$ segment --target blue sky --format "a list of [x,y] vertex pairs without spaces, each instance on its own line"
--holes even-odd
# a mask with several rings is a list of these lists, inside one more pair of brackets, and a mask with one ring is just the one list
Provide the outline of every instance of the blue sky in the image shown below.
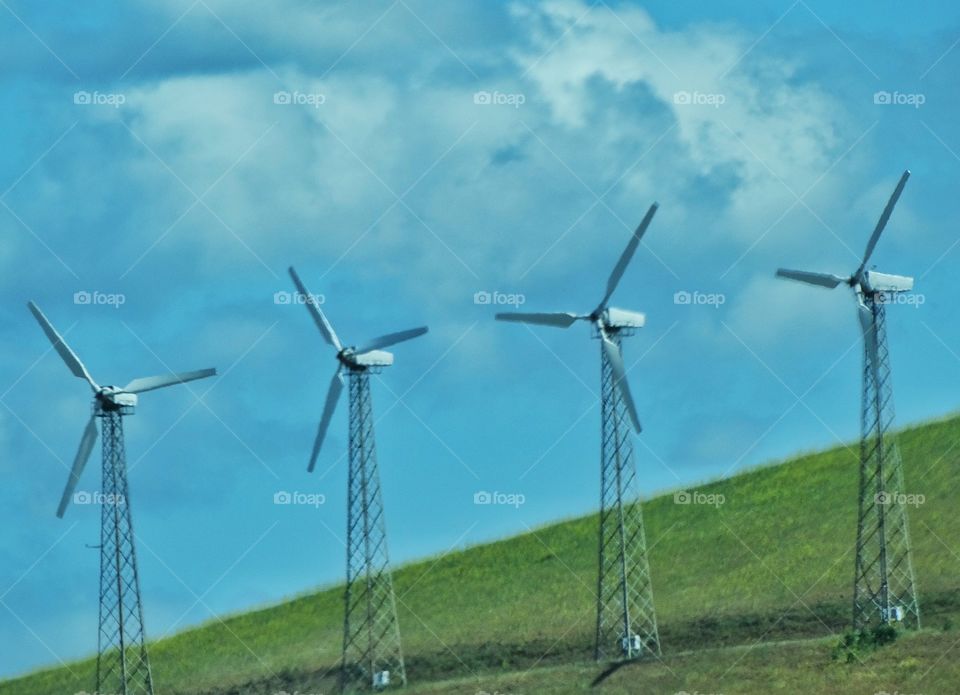
[[[899,422],[910,423],[956,411],[960,370],[960,327],[951,284],[959,258],[955,183],[960,167],[955,77],[960,66],[960,8],[954,3],[676,2],[336,2],[319,9],[291,0],[272,3],[172,0],[67,5],[4,1],[0,3],[0,192],[0,279],[6,300],[0,310],[0,427],[3,539],[0,551],[0,676],[75,658],[95,650],[97,560],[98,510],[74,505],[62,521],[53,514],[89,409],[88,392],[51,351],[23,304],[36,300],[102,382],[123,384],[133,376],[217,366],[217,379],[143,395],[137,414],[126,421],[130,475],[148,633],[156,636],[337,581],[343,572],[346,407],[340,407],[315,475],[304,470],[334,360],[303,308],[274,303],[275,293],[292,290],[285,268],[293,262],[343,338],[353,343],[389,331],[428,323],[429,336],[395,348],[396,364],[372,383],[392,557],[403,562],[590,511],[598,501],[599,349],[583,324],[563,331],[493,323],[496,307],[473,303],[477,291],[523,295],[525,309],[585,311],[595,305],[632,228],[655,199],[662,205],[612,304],[648,313],[648,325],[624,346],[644,431],[636,449],[644,494],[674,488],[857,437],[861,353],[852,298],[775,280],[778,265],[850,273],[901,171],[914,172],[873,260],[881,271],[915,275],[922,305],[891,308],[889,325]],[[327,498],[320,508],[273,505],[276,491],[316,492]],[[473,505],[480,489],[523,494],[520,508]],[[82,291],[123,295],[123,306],[74,304]],[[721,306],[675,304],[678,291],[722,295]],[[79,489],[99,486],[97,452]],[[876,104],[878,91],[908,103]]]

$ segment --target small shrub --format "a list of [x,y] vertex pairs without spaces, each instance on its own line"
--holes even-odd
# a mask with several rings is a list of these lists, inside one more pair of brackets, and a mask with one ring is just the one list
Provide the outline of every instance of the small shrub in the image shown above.
[[881,647],[894,643],[899,635],[897,628],[890,624],[881,624],[867,630],[852,631],[844,634],[832,652],[833,659],[849,663],[860,661],[860,657]]
[[882,624],[874,628],[870,633],[873,645],[879,647],[894,643],[898,636],[898,630],[892,625],[888,623]]

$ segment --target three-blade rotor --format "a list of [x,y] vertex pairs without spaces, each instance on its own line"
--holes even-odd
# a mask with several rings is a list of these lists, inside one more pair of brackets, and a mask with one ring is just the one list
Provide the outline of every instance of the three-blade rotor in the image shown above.
[[[205,369],[182,373],[137,378],[122,388],[111,386],[100,386],[94,380],[85,366],[34,302],[30,301],[28,307],[57,352],[74,375],[85,380],[93,390],[97,408],[109,409],[136,403],[137,394],[216,375],[216,369]],[[62,518],[71,500],[73,493],[89,458],[98,436],[96,423],[97,411],[96,409],[87,423],[64,490],[56,515]]]
[[392,354],[382,349],[424,335],[429,330],[425,326],[387,334],[370,340],[358,347],[349,346],[344,347],[329,321],[320,309],[316,296],[309,292],[293,267],[289,267],[289,272],[298,291],[326,342],[337,351],[338,367],[331,380],[308,467],[308,473],[313,471],[345,383],[342,372],[344,368],[350,371],[361,371],[373,367],[390,366],[394,360]]
[[502,321],[567,328],[578,320],[589,321],[595,324],[603,343],[604,353],[613,371],[616,387],[627,409],[632,425],[637,432],[641,432],[641,426],[629,385],[619,343],[611,338],[611,334],[622,328],[643,326],[644,319],[642,314],[609,307],[609,303],[652,220],[658,208],[658,203],[653,203],[633,234],[608,278],[605,294],[595,309],[589,314],[577,314],[568,312],[535,313],[521,312],[497,313],[495,319]]
[[902,292],[912,289],[914,279],[904,276],[890,275],[866,270],[871,257],[910,176],[910,171],[906,170],[902,175],[887,203],[868,241],[861,262],[853,274],[846,278],[832,274],[783,269],[777,269],[776,276],[832,289],[845,283],[854,289],[858,306],[858,316],[868,354],[876,361],[877,342],[873,313],[865,302],[864,297],[885,293]]

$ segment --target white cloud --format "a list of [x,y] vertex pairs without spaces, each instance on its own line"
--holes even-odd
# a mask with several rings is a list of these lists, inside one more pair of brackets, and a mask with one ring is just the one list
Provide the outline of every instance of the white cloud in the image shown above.
[[[329,75],[302,66],[303,50],[295,39],[289,47],[290,61],[275,69],[283,84],[265,67],[231,72],[181,73],[128,88],[122,116],[165,165],[133,141],[116,164],[118,196],[125,190],[145,201],[120,263],[124,268],[176,223],[152,254],[196,251],[201,273],[252,262],[251,252],[277,270],[305,252],[320,258],[321,273],[346,252],[342,264],[373,277],[412,278],[407,289],[435,307],[450,306],[485,285],[566,277],[611,256],[608,248],[595,243],[598,227],[606,238],[621,240],[654,198],[672,201],[661,220],[675,226],[659,243],[684,254],[692,238],[732,247],[757,238],[792,202],[792,196],[748,149],[775,168],[797,192],[818,177],[837,154],[843,110],[818,85],[793,81],[793,66],[787,61],[751,53],[743,69],[721,76],[750,47],[747,39],[734,30],[712,27],[664,32],[641,9],[594,7],[575,0],[563,0],[514,11],[517,33],[500,51],[516,64],[480,80],[438,78],[430,67],[394,80],[372,66],[352,64]],[[263,42],[296,37],[316,20],[278,24],[245,4],[228,10],[238,26],[254,26]],[[478,106],[472,98],[478,87],[525,94],[522,108]],[[722,108],[673,103],[677,91],[723,94]],[[274,95],[280,90],[324,97],[319,106],[275,104]],[[206,200],[216,217],[200,205],[178,222],[194,198],[165,166],[198,195],[214,184]],[[600,206],[587,188],[600,194],[617,183]],[[64,198],[75,194],[68,182],[57,189]],[[378,45],[386,39],[376,32],[364,41]],[[412,185],[405,205],[393,203]]]
[[[850,142],[839,135],[848,128],[841,103],[815,83],[795,81],[796,66],[789,60],[748,51],[752,42],[741,33],[712,26],[672,31],[659,30],[646,12],[639,8],[593,8],[578,0],[559,0],[542,4],[539,10],[516,11],[523,21],[545,20],[555,31],[534,30],[533,50],[526,51],[520,59],[559,123],[573,129],[590,128],[592,81],[600,78],[621,89],[634,84],[645,84],[656,98],[671,110],[684,156],[658,172],[657,185],[683,177],[710,176],[721,170],[731,172],[739,181],[730,201],[730,232],[742,239],[753,239],[795,200],[791,190],[800,195],[832,165]],[[624,121],[620,129],[638,136],[642,113]],[[594,133],[599,144],[618,140],[619,133],[606,130]],[[557,42],[560,29],[568,31]],[[676,103],[700,99],[702,103]]]

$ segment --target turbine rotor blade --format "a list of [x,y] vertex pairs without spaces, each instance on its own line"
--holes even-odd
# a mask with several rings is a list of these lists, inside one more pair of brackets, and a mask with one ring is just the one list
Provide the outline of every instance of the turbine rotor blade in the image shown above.
[[894,208],[897,203],[910,176],[911,172],[907,169],[901,177],[882,214],[869,240],[865,251],[863,260],[853,277],[859,278],[865,268],[890,217]]
[[339,368],[331,381],[310,460],[308,467],[308,473],[313,471],[328,428],[336,407],[344,385],[342,375]]
[[581,317],[575,314],[567,312],[539,313],[497,313],[494,318],[501,321],[525,323],[537,325],[543,325],[564,328],[568,327]]
[[778,269],[775,276],[833,289],[843,283],[847,282],[847,279],[833,274],[812,272],[784,269]]
[[398,343],[412,339],[428,332],[428,327],[424,326],[416,328],[384,335],[371,340],[360,348],[356,348],[355,353],[357,355],[375,350],[381,349]]
[[616,388],[618,389],[625,404],[633,426],[636,432],[641,432],[641,426],[626,376],[626,371],[619,346],[607,337],[605,333],[601,333],[605,354],[612,368]]
[[608,280],[606,293],[597,308],[597,312],[602,311],[611,297],[623,275],[654,215],[658,208],[658,203],[654,202],[651,206],[629,241],[627,246],[619,259]]
[[339,353],[343,347],[332,326],[320,309],[292,266],[289,269],[289,273],[300,294],[304,297],[305,303],[310,313],[327,343],[334,347]]
[[173,373],[166,375],[144,377],[135,379],[126,385],[122,390],[127,393],[135,394],[183,383],[216,375],[216,368],[209,368],[183,373]]
[[69,503],[96,441],[98,434],[95,415],[91,415],[84,432],[65,488],[57,512],[57,517],[62,518]]
[[86,368],[34,302],[28,301],[28,307],[38,322],[55,349],[71,371],[77,377],[84,378],[95,392],[100,388],[93,379]]

